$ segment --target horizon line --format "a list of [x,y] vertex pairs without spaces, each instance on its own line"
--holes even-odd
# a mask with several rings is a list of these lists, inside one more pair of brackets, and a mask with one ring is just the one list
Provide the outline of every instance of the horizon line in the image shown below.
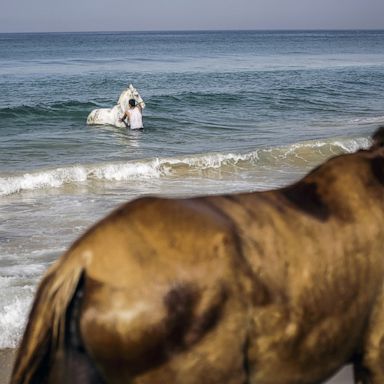
[[384,31],[384,28],[226,28],[228,29],[219,28],[203,29],[160,29],[126,30],[78,30],[66,31],[64,30],[58,31],[8,31],[0,32],[0,34],[35,34],[50,33],[54,34],[77,33],[160,33],[183,32],[306,32],[304,31],[313,32],[328,32],[332,31],[336,32],[349,31]]

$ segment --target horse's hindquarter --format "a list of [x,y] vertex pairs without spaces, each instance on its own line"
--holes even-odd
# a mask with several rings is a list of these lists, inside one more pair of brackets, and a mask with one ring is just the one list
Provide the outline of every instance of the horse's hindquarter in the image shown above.
[[239,275],[236,243],[233,239],[232,230],[225,217],[199,200],[181,200],[141,199],[125,206],[100,225],[86,237],[87,246],[83,248],[91,257],[86,272],[81,331],[86,346],[104,375],[112,382],[120,382],[136,376],[145,382],[172,382],[195,383],[205,382],[209,376],[212,382],[240,383],[244,380],[244,345],[246,341],[246,298],[240,293],[245,289]]

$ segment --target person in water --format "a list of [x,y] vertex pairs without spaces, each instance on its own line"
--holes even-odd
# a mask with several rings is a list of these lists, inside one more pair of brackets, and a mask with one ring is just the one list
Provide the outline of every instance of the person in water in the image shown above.
[[[136,100],[134,99],[130,99],[128,103],[128,107],[120,121],[125,123],[128,126],[132,129],[143,129],[142,113],[142,109],[140,105],[141,104],[136,104]],[[128,125],[125,121],[126,117],[128,120]]]

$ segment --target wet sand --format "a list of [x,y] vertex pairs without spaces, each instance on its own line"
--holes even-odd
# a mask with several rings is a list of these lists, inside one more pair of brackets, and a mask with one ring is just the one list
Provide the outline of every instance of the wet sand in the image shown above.
[[12,349],[6,349],[4,350],[0,350],[0,384],[8,384],[9,382],[11,372],[15,355],[16,350]]
[[[5,350],[0,350],[0,384],[8,384],[15,355],[15,349],[7,349]],[[347,367],[342,370],[333,378],[325,384],[353,384],[353,378],[352,371],[351,367]]]
[[345,368],[344,368],[336,375],[330,380],[325,383],[327,384],[353,384],[353,375],[352,368],[353,367],[349,366]]

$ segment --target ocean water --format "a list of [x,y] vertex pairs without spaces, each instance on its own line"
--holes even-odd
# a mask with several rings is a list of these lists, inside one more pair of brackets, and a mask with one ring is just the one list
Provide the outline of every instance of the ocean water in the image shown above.
[[[384,31],[218,31],[207,32],[0,34],[0,349],[15,347],[20,339],[36,285],[49,265],[58,257],[92,224],[122,203],[142,195],[185,196],[275,188],[292,182],[329,157],[369,146],[371,133],[384,122]],[[86,126],[86,117],[93,108],[112,107],[130,82],[139,90],[147,106],[144,112],[145,131],[137,132],[109,126]]]

